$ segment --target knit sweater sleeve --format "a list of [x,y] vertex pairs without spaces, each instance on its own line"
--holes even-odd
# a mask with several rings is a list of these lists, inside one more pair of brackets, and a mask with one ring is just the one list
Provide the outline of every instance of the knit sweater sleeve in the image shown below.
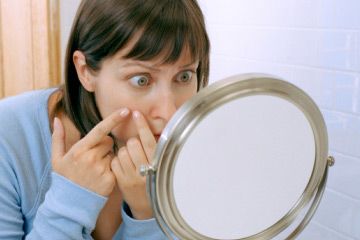
[[32,230],[26,237],[26,239],[50,239],[47,237],[51,236],[51,239],[91,239],[91,233],[95,227],[97,217],[106,202],[106,198],[79,186],[73,183],[67,179],[55,173],[52,173],[52,185],[46,194],[44,202],[40,206],[35,217]]
[[18,190],[16,182],[16,176],[10,165],[7,161],[5,161],[3,156],[0,151],[0,239],[21,239],[24,233],[23,230],[23,226],[24,224],[21,211],[20,202],[21,202],[18,194]]
[[75,184],[63,177],[55,173],[52,173],[52,182],[51,186],[46,194],[45,199],[38,209],[33,224],[31,231],[25,236],[23,229],[23,218],[20,205],[20,200],[17,196],[16,189],[12,181],[13,177],[9,175],[11,172],[6,173],[6,169],[2,169],[0,176],[0,239],[7,239],[11,240],[20,239],[36,240],[47,239],[61,240],[72,239],[91,239],[91,233],[95,226],[97,217],[107,199]]

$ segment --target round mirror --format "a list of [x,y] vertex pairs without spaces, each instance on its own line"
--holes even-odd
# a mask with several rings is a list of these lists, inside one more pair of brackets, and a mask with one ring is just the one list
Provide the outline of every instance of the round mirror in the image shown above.
[[163,132],[158,144],[152,166],[143,169],[143,173],[148,175],[148,187],[155,215],[160,226],[169,238],[174,235],[181,239],[268,239],[272,238],[288,227],[299,216],[299,212],[309,205],[311,206],[298,226],[290,236],[294,237],[302,230],[313,214],[320,199],[323,191],[328,162],[327,132],[321,113],[312,100],[301,90],[289,83],[271,76],[259,74],[246,74],[232,77],[212,84],[201,91],[177,111]]

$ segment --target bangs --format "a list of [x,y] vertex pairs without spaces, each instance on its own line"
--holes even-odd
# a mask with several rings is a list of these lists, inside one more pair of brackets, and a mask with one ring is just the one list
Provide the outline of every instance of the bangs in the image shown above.
[[143,6],[138,9],[142,12],[133,13],[138,18],[135,22],[143,24],[134,26],[136,29],[140,29],[141,35],[133,47],[125,57],[144,61],[152,59],[161,55],[163,58],[163,63],[172,63],[178,60],[184,49],[188,49],[191,57],[192,62],[203,59],[208,53],[209,49],[209,45],[206,33],[202,23],[197,21],[198,17],[193,17],[194,15],[199,14],[193,7],[189,6],[184,7],[184,2],[180,0],[168,1],[164,4],[157,4],[150,6],[153,8],[149,9]]

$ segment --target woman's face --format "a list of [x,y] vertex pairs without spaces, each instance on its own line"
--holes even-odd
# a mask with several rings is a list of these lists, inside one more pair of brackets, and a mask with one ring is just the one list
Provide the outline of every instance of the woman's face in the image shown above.
[[[141,61],[122,58],[128,53],[129,49],[125,47],[112,57],[104,60],[99,71],[94,74],[90,74],[91,81],[95,95],[97,105],[102,116],[104,118],[119,109],[125,107],[132,111],[137,110],[143,114],[147,120],[151,130],[157,140],[165,126],[177,109],[197,92],[197,75],[198,61],[193,62],[190,53],[184,49],[179,59],[175,63],[169,64],[162,64],[162,57],[147,61]],[[124,124],[114,129],[112,133],[122,144],[131,137],[137,136],[137,131],[134,123],[130,116]]]

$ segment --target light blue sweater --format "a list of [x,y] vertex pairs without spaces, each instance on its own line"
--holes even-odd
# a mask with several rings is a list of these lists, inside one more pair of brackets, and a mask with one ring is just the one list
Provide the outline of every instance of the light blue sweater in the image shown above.
[[[41,240],[92,239],[90,234],[95,227],[97,216],[108,199],[79,186],[52,171],[51,160],[51,134],[49,124],[47,105],[48,98],[55,89],[48,89],[25,93],[15,97],[11,97],[0,101],[0,239],[32,239]],[[155,240],[166,239],[154,219],[139,221],[131,218],[122,210],[123,222],[114,239],[133,240],[137,239],[148,240]]]

